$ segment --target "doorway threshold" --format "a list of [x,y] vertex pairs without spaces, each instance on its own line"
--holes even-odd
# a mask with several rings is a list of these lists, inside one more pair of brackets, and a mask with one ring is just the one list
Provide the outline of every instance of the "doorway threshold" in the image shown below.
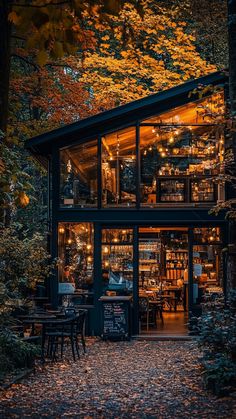
[[164,334],[142,334],[138,335],[134,335],[133,334],[132,339],[138,340],[153,341],[190,341],[196,339],[196,337],[194,336],[184,335]]

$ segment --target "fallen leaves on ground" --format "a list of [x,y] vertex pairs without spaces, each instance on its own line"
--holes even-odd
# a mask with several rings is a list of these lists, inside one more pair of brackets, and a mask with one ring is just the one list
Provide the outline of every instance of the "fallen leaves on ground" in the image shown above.
[[195,342],[148,342],[142,341],[120,342],[105,342],[94,339],[88,339],[88,350],[86,355],[81,355],[79,360],[73,362],[69,346],[64,360],[54,363],[48,363],[43,367],[39,365],[36,372],[19,384],[2,393],[1,397],[0,418],[81,418],[85,419],[130,418],[152,419],[157,418],[164,419],[169,418],[228,419],[236,417],[236,400],[230,397],[220,399],[204,391],[199,360],[199,352]]

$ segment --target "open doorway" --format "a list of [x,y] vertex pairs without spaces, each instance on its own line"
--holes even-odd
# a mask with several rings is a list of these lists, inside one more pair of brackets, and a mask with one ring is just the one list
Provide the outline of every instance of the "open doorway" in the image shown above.
[[188,308],[188,228],[178,228],[140,227],[139,230],[139,332],[142,334],[183,334],[187,333]]

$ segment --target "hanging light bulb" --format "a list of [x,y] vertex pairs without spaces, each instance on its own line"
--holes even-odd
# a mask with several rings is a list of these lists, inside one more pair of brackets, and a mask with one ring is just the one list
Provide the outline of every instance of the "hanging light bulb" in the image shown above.
[[88,249],[86,250],[90,250],[92,247],[92,246],[89,242],[89,244],[87,244],[86,248]]
[[152,151],[152,146],[151,146],[147,149],[150,151]]
[[171,136],[168,141],[169,143],[173,143],[174,142],[174,138]]
[[92,256],[88,256],[87,259],[88,262],[92,262]]
[[68,244],[72,244],[72,239],[70,237],[67,241]]
[[104,252],[106,255],[109,251],[108,247],[106,246],[105,245]]
[[144,154],[146,157],[147,153],[147,150],[144,150]]

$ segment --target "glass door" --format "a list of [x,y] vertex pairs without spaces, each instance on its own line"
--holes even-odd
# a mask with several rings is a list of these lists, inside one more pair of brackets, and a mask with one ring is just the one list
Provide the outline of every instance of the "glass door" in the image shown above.
[[113,296],[117,295],[121,296],[133,295],[133,257],[134,253],[133,246],[133,229],[121,228],[104,228],[102,231],[102,292],[103,295]]
[[147,227],[139,227],[139,288],[138,292],[139,304],[139,333],[149,333],[185,334],[187,331],[186,325],[187,321],[188,303],[189,272],[188,237],[188,228],[180,227]]

